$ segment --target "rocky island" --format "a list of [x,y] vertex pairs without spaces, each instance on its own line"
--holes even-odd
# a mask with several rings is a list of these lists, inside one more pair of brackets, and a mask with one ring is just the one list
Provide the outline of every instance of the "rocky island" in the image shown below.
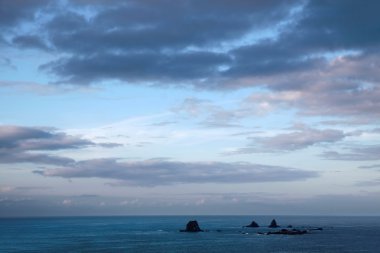
[[255,228],[259,227],[258,223],[257,223],[254,221],[252,221],[251,224],[245,226],[243,227],[248,227]]
[[277,220],[273,219],[270,224],[269,227],[270,228],[278,228],[279,226],[276,221]]
[[182,230],[179,231],[181,232],[203,232],[202,228],[201,230],[198,223],[196,220],[191,220],[193,221],[189,221],[186,226],[186,229]]

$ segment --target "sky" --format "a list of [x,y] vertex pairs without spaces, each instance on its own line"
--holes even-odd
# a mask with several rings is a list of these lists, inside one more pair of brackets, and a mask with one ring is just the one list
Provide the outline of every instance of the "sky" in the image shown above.
[[379,1],[333,0],[329,1],[285,0],[208,0],[127,0],[123,1],[49,0],[0,0],[0,217],[23,216],[124,215],[210,215],[214,214],[249,215],[269,214],[290,215],[380,215],[380,30]]

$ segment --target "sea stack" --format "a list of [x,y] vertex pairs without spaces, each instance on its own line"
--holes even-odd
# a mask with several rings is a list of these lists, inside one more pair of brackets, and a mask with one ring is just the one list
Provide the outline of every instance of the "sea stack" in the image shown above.
[[244,227],[249,227],[256,228],[260,226],[254,221],[252,221],[251,224],[250,224]]
[[273,219],[270,224],[269,227],[270,228],[278,228],[279,227],[275,219]]
[[180,232],[203,232],[203,230],[201,230],[199,226],[197,221],[196,220],[192,220],[187,223],[186,228],[185,230],[180,230]]

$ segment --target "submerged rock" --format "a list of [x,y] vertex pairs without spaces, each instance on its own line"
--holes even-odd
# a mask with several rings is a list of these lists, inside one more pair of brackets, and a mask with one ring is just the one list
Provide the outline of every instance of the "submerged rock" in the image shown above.
[[276,221],[277,220],[273,219],[270,224],[269,227],[270,228],[278,228],[279,226]]
[[255,228],[260,226],[254,221],[252,221],[251,224],[250,224],[246,226],[243,227],[250,227]]
[[290,230],[286,229],[281,229],[280,231],[272,232],[268,232],[268,234],[274,234],[291,235],[299,235],[306,234],[307,232],[306,230],[302,230],[294,229]]
[[192,220],[187,223],[186,228],[185,230],[180,230],[180,232],[203,232],[203,230],[201,230],[197,221],[196,220]]
[[305,230],[292,229],[292,230],[285,229],[281,229],[281,230],[273,232],[269,232],[265,233],[260,232],[257,234],[273,235],[271,234],[288,235],[300,235],[309,233]]

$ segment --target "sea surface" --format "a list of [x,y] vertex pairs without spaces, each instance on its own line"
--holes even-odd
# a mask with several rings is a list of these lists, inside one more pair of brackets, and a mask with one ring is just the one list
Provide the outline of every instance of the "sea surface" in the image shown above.
[[[363,252],[380,253],[380,217],[330,217],[308,216],[168,216],[119,216],[117,217],[65,217],[43,218],[0,218],[0,252],[139,252],[143,253],[148,252],[193,252],[197,253],[206,252],[248,252],[315,253],[319,252],[328,253]],[[322,231],[313,230],[304,235],[261,235],[256,233],[269,231],[268,225],[274,217],[283,228],[291,224],[296,228],[312,228],[323,227]],[[184,229],[187,221],[197,219],[201,228],[208,231],[199,233],[187,233],[179,232],[180,229]],[[241,228],[249,224],[254,219],[262,228]]]

